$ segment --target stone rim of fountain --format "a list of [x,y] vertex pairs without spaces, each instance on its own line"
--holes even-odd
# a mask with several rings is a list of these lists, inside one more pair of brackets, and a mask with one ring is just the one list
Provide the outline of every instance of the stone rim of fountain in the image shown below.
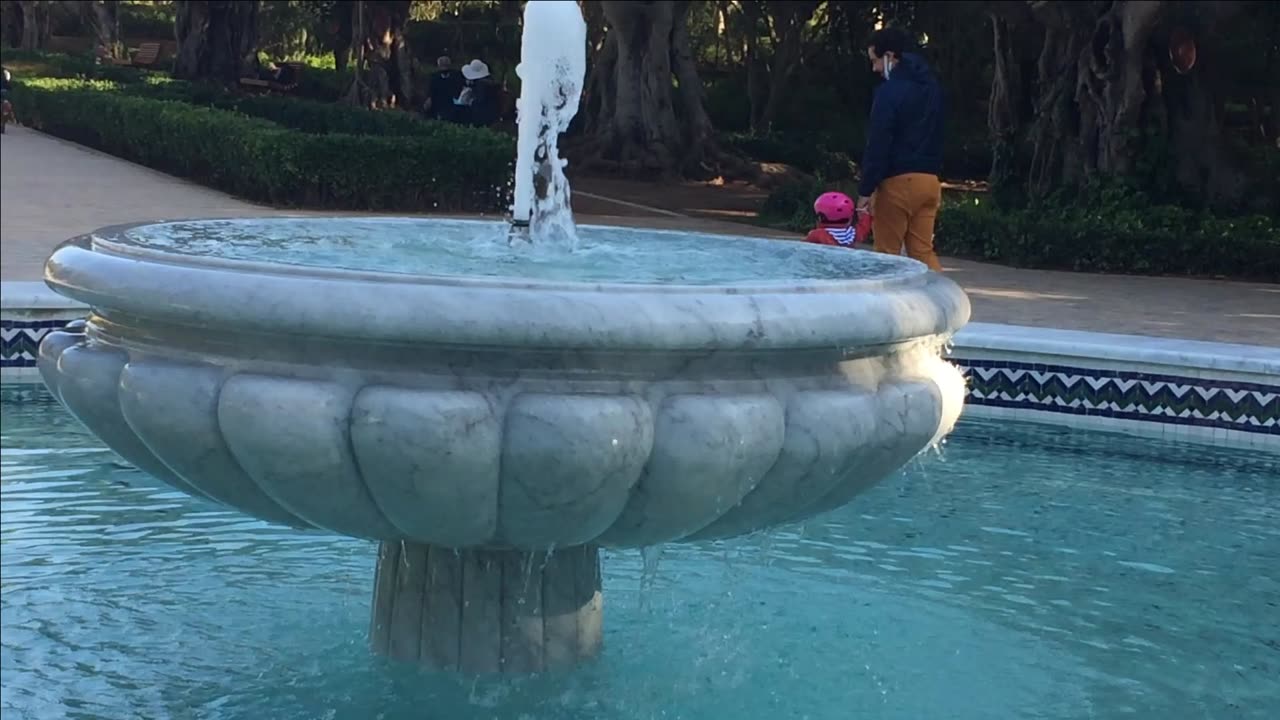
[[158,223],[138,223],[101,229],[63,243],[46,264],[46,281],[54,290],[92,305],[90,320],[47,335],[40,349],[41,371],[54,395],[107,444],[142,469],[183,492],[216,500],[268,521],[380,540],[370,641],[378,654],[453,671],[522,673],[574,666],[597,654],[603,638],[599,546],[629,547],[730,537],[808,517],[845,503],[951,429],[962,405],[963,378],[936,356],[939,344],[968,320],[969,302],[956,283],[934,272],[844,281],[795,281],[783,286],[624,284],[405,275],[192,255],[102,241],[101,236]]
[[[906,258],[891,260],[920,271],[891,277],[708,285],[595,282],[407,274],[212,257],[172,252],[121,241],[119,235],[133,229],[170,222],[161,220],[105,227],[61,243],[46,264],[45,283],[57,292],[95,307],[153,320],[189,323],[194,311],[204,326],[234,331],[309,333],[361,341],[559,349],[590,349],[662,351],[760,351],[881,347],[952,333],[969,320],[969,299],[954,282]],[[294,216],[290,218],[236,218],[242,220],[324,220],[325,216]],[[786,242],[725,235],[726,242]],[[491,308],[521,306],[518,320]],[[181,306],[173,304],[175,286],[184,289]],[[183,219],[179,222],[224,221],[228,218]],[[420,308],[444,308],[439,312],[422,312]]]

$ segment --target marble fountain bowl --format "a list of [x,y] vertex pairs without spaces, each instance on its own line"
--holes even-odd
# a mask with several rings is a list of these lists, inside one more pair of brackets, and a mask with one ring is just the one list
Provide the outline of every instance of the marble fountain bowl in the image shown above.
[[[599,591],[596,547],[632,547],[730,537],[806,518],[843,505],[950,431],[963,404],[963,378],[940,354],[943,344],[970,317],[967,297],[953,282],[909,259],[797,243],[585,226],[577,250],[506,245],[504,222],[312,217],[189,221],[108,228],[63,243],[46,263],[48,286],[93,308],[89,318],[45,337],[38,362],[44,381],[70,412],[124,459],[175,488],[271,522],[383,541],[382,559],[399,566],[416,547],[424,568],[436,563],[471,565],[501,566],[519,555],[588,549],[569,571],[573,607]],[[472,666],[543,668],[556,653],[542,644],[536,661],[482,660]],[[595,652],[580,621],[571,661]],[[384,606],[383,643],[395,646],[392,611]],[[465,659],[447,651],[432,664],[466,668]],[[417,652],[389,652],[427,662],[426,640]],[[404,584],[379,570],[379,587]]]

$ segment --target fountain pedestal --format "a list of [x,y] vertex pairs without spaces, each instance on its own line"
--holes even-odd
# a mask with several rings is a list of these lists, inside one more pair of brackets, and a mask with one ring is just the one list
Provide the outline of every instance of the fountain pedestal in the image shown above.
[[460,550],[400,541],[379,544],[370,641],[374,652],[402,661],[415,662],[434,669],[469,673],[526,673],[569,668],[595,656],[601,646],[603,614],[599,554],[594,544],[547,552]]
[[[723,539],[793,523],[842,506],[951,431],[964,403],[964,377],[939,355],[946,338],[969,319],[968,299],[952,281],[910,260],[795,243],[688,235],[654,236],[618,228],[588,230],[583,255],[514,253],[510,263],[485,259],[504,227],[496,222],[384,219],[284,219],[196,221],[107,229],[65,243],[46,264],[46,280],[56,291],[93,307],[87,322],[44,336],[38,364],[47,386],[69,411],[124,459],[175,488],[276,524],[329,531],[382,543],[373,614],[373,648],[396,659],[468,674],[535,672],[580,664],[600,651],[602,617],[598,547],[623,549]],[[417,275],[362,265],[366,246],[400,247],[399,237],[437,248],[415,262],[436,274]],[[305,250],[355,267],[309,266]],[[584,280],[558,280],[562,263],[579,263]]]

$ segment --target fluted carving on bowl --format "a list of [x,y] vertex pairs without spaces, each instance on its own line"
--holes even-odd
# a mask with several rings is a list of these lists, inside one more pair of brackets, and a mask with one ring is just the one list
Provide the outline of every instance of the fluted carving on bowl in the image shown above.
[[[137,437],[123,417],[118,397],[119,380],[127,360],[127,354],[122,350],[104,347],[93,347],[84,343],[81,336],[73,336],[70,343],[63,333],[51,333],[55,338],[50,348],[62,347],[62,351],[55,356],[42,356],[41,372],[46,376],[56,372],[55,391],[71,414],[125,460],[172,487],[197,497],[210,498],[170,469]],[[45,363],[50,361],[54,364],[51,369]]]
[[241,466],[226,443],[219,423],[219,397],[225,372],[209,364],[177,363],[160,360],[129,361],[120,373],[118,397],[123,418],[149,451],[177,475],[209,497],[261,519],[303,528],[312,526],[288,510],[265,492]]
[[778,457],[785,432],[783,408],[772,395],[677,395],[667,397],[662,403],[655,424],[654,448],[643,474],[621,515],[599,539],[599,544],[615,546],[644,546],[681,538],[708,525],[742,501],[761,480]]
[[477,547],[492,542],[497,535],[502,416],[484,395],[472,392],[428,391],[387,386],[367,386],[356,396],[351,419],[352,445],[362,477],[379,479],[369,485],[373,498],[392,524],[410,538],[431,538],[442,547]]
[[143,355],[132,360],[126,351],[71,333],[51,333],[41,348],[40,368],[50,388],[80,420],[127,460],[176,488],[232,506],[263,520],[381,540],[403,539],[436,546],[538,549],[593,543],[623,547],[733,536],[804,518],[839,506],[907,461],[934,438],[950,404],[960,402],[927,378],[890,376],[875,384],[806,391],[775,380],[732,391],[670,391],[659,381],[640,394],[577,391],[568,377],[558,382],[559,391],[515,389],[504,396],[471,390],[368,384],[357,370],[334,380],[283,376]]
[[516,547],[563,547],[590,542],[607,530],[622,511],[653,447],[653,421],[649,406],[640,398],[541,393],[517,395],[508,410],[502,452],[502,477],[500,485],[500,538],[504,544]]

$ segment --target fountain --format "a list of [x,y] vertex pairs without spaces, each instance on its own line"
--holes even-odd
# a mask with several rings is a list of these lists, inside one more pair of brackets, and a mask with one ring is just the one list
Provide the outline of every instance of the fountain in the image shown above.
[[530,233],[536,230],[540,240],[563,241],[575,238],[569,206],[569,186],[563,170],[567,161],[559,157],[557,142],[559,134],[567,130],[578,109],[586,70],[586,25],[576,1],[539,1],[526,4],[522,33],[521,60],[516,72],[521,79],[521,96],[517,102],[518,118],[518,139],[512,214],[513,240],[518,237],[532,242]]
[[[261,520],[379,541],[370,637],[376,653],[449,671],[522,673],[574,666],[600,652],[603,616],[599,547],[635,548],[732,537],[804,519],[841,506],[950,432],[961,411],[964,383],[957,369],[940,358],[941,345],[968,320],[969,301],[955,283],[909,259],[795,243],[618,228],[578,227],[573,248],[537,243],[518,252],[507,246],[508,223],[394,218],[277,218],[170,222],[109,228],[63,243],[45,265],[48,286],[93,308],[89,318],[45,337],[39,367],[50,392],[123,459],[183,492],[233,507]],[[533,198],[530,171],[517,174],[516,221],[525,210],[533,232],[568,189]],[[521,152],[564,188],[552,132],[527,135],[521,126]],[[564,14],[573,2],[529,2],[526,31],[546,26],[537,13]],[[520,105],[522,124],[533,106],[551,96],[526,86]],[[530,154],[528,139],[541,136],[543,152]],[[521,77],[535,78],[526,52]],[[582,87],[579,75],[560,88]]]

